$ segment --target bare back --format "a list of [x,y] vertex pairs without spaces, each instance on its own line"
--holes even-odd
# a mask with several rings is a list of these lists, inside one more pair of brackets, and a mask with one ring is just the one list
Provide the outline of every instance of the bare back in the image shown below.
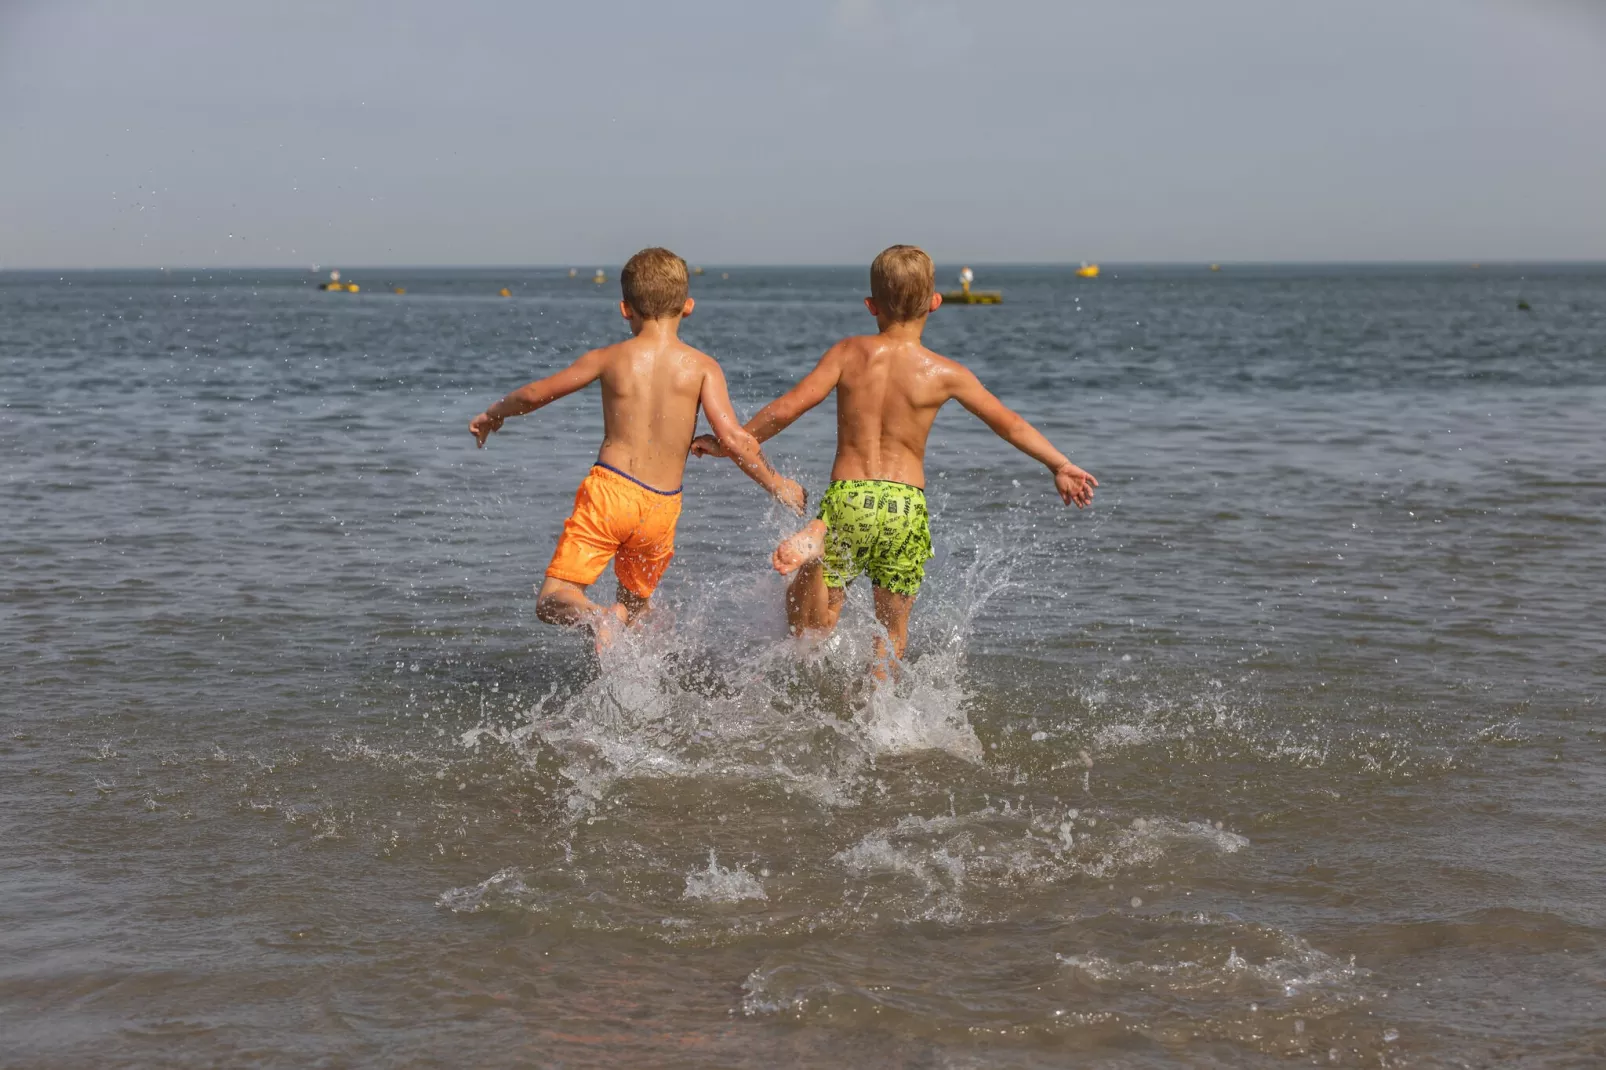
[[837,344],[830,356],[837,362],[837,450],[832,472],[832,480],[882,479],[924,487],[924,457],[928,435],[941,405],[954,396],[953,381],[959,366],[915,341],[873,335],[848,338]]
[[675,338],[639,336],[595,351],[602,364],[600,377],[604,419],[604,436],[598,459],[659,490],[675,490],[681,486],[689,446],[694,436],[702,391],[713,359]]

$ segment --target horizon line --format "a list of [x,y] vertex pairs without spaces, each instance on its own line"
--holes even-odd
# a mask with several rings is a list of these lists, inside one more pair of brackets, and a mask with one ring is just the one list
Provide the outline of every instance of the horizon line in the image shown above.
[[[1580,257],[1488,259],[1460,258],[1336,259],[1207,260],[1199,259],[1115,260],[975,260],[963,262],[984,267],[1019,268],[1025,267],[1072,268],[1091,263],[1106,267],[1276,267],[1501,266],[1606,266],[1606,255],[1599,258]],[[589,261],[551,263],[465,262],[370,264],[171,265],[63,266],[0,265],[0,274],[61,272],[82,273],[126,271],[131,272],[217,272],[290,271],[310,274],[330,268],[341,271],[422,270],[486,270],[567,271]],[[839,268],[868,269],[868,265],[855,262],[797,261],[702,261],[694,264],[688,260],[689,266],[711,268],[769,269],[806,268]],[[947,259],[933,258],[935,263],[949,263]]]

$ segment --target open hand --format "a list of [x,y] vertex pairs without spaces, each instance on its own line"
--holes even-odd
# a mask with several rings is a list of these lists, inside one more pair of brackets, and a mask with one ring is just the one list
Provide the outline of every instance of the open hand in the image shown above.
[[489,435],[497,431],[502,427],[504,420],[500,417],[495,417],[486,412],[482,412],[471,421],[469,429],[476,439],[478,448],[483,448]]
[[1094,476],[1069,462],[1067,462],[1055,471],[1055,485],[1064,503],[1068,505],[1074,503],[1079,508],[1083,508],[1091,504],[1098,482]]
[[807,504],[806,490],[796,481],[788,478],[783,478],[781,483],[774,493],[775,498],[798,516],[804,515]]
[[704,434],[694,437],[690,447],[690,453],[698,457],[709,456],[724,458],[729,456],[713,434]]

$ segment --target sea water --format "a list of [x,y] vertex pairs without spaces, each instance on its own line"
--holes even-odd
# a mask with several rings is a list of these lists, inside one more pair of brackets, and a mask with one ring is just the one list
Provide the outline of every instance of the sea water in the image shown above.
[[[0,1062],[7,1066],[426,1065],[529,1066],[1585,1066],[1606,1058],[1606,732],[1600,704],[1606,661],[1606,269],[1583,267],[1252,268],[985,270],[1005,305],[939,310],[927,333],[1102,482],[1091,510],[1064,509],[1047,474],[955,406],[937,421],[927,470],[935,549],[902,674],[880,689],[865,674],[876,632],[867,591],[855,589],[830,643],[790,639],[767,554],[791,522],[726,461],[691,461],[677,555],[651,620],[599,659],[584,639],[537,623],[531,593],[600,436],[595,393],[566,398],[473,448],[466,421],[501,393],[623,333],[612,290],[557,270],[349,271],[361,294],[321,294],[302,272],[0,274],[0,437],[6,582],[0,609]],[[744,415],[787,388],[837,336],[868,329],[862,269],[727,269],[695,278],[686,338],[722,359]],[[817,501],[830,467],[830,402],[768,446]]]

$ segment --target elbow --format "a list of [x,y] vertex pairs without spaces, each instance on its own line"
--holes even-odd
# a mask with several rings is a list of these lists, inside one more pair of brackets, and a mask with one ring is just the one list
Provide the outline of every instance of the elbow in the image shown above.
[[759,451],[759,445],[756,437],[744,429],[739,428],[719,436],[720,445],[732,456],[747,459],[753,457]]

